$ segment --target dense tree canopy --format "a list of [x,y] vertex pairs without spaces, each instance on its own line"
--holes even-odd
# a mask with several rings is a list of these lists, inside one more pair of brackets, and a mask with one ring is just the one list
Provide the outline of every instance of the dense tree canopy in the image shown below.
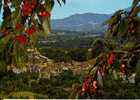
[[[126,10],[123,9],[115,12],[110,19],[105,22],[106,25],[107,23],[108,28],[105,34],[104,39],[101,43],[105,46],[105,50],[98,54],[96,58],[96,62],[93,67],[90,68],[88,74],[83,81],[81,88],[80,95],[82,96],[86,96],[83,98],[87,98],[91,95],[90,99],[91,98],[97,94],[98,95],[99,90],[103,89],[107,86],[106,82],[111,81],[113,81],[109,83],[112,83],[115,79],[116,81],[117,82],[122,81],[128,83],[132,83],[132,79],[133,79],[133,83],[138,84],[140,81],[140,71],[139,73],[140,65],[139,63],[140,59],[140,44],[139,46],[140,40],[140,14],[139,16],[140,8],[140,0],[133,0],[131,8]],[[102,86],[105,85],[104,87]]]
[[[0,62],[1,66],[14,64],[14,66],[21,67],[25,66],[24,61],[25,63],[28,59],[27,52],[28,48],[34,48],[35,45],[39,36],[47,36],[47,35],[51,30],[50,23],[51,11],[55,3],[55,0],[1,0],[0,3],[0,7],[2,16],[3,16],[2,20],[3,20],[2,24],[0,28],[0,56]],[[56,0],[59,4],[61,6],[63,2],[65,4],[66,1],[64,0]]]

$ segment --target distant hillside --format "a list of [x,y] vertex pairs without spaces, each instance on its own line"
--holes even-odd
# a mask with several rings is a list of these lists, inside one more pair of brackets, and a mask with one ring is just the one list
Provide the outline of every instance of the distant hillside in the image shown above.
[[68,31],[86,32],[99,33],[103,33],[105,30],[106,28],[107,27],[102,25],[103,22],[111,17],[111,15],[107,14],[101,14],[89,13],[85,13],[83,14],[75,14],[69,17],[62,19],[60,19],[52,20],[52,28],[53,30]]

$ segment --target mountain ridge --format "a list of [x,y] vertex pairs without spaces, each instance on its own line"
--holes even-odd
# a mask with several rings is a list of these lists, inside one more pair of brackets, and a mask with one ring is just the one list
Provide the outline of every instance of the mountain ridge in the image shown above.
[[102,26],[102,24],[103,22],[111,17],[111,14],[104,14],[88,13],[80,14],[76,13],[78,14],[74,14],[68,17],[66,17],[62,19],[56,19],[52,20],[52,25],[51,23],[52,29],[53,30],[68,31],[84,32],[102,33],[105,31],[106,27],[107,26]]
[[[82,13],[84,14],[77,13],[67,17],[60,19],[53,19],[52,22],[51,27],[52,25],[52,30],[64,31],[81,32],[97,33],[104,33],[106,31],[107,27],[108,26],[104,26],[101,24],[112,16],[112,14],[107,14],[93,13],[89,12],[87,13]],[[122,10],[127,11],[129,12],[131,9],[131,7],[127,7],[129,8],[125,8]],[[140,14],[139,15],[140,17]]]

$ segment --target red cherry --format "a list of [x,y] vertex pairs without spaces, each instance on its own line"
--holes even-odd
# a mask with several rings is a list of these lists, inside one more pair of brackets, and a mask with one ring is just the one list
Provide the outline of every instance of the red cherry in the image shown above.
[[132,30],[130,29],[128,29],[128,31],[130,34]]
[[89,85],[88,81],[85,81],[82,86],[82,92],[84,92],[88,91],[89,87]]
[[129,27],[128,30],[129,33],[134,33],[135,32],[135,28],[133,28]]
[[46,11],[43,11],[42,14],[42,16],[46,16]]
[[32,5],[31,8],[34,9],[35,7],[35,5]]
[[26,36],[24,35],[19,35],[15,37],[16,41],[18,41],[20,44],[25,45],[26,41]]
[[17,29],[18,29],[22,28],[22,24],[18,24],[18,22],[15,27]]
[[25,4],[28,4],[28,0],[23,0],[24,5]]
[[42,16],[42,12],[38,12],[40,13],[37,15]]
[[33,25],[25,31],[29,36],[33,34],[35,31],[36,33],[36,29],[35,25]]
[[133,30],[130,32],[134,33],[135,31],[135,29],[131,29]]
[[50,17],[50,14],[47,10],[45,13],[45,17]]
[[94,94],[96,92],[96,88],[94,88],[91,84],[89,92],[90,94]]
[[[31,16],[33,9],[30,3],[26,1],[25,1],[22,7],[22,12],[23,16]],[[33,5],[34,5],[34,4],[33,3]]]
[[112,52],[110,55],[109,53],[109,56],[107,60],[107,63],[110,65],[112,65],[114,60],[115,56]]
[[32,9],[30,8],[28,8],[28,12],[32,12]]
[[31,6],[32,9],[34,9],[36,5],[36,2],[33,0]]
[[96,92],[97,86],[97,81],[95,79],[92,84],[90,86],[89,93],[92,94]]
[[93,82],[93,86],[96,90],[97,86],[97,81],[94,80]]
[[28,11],[27,16],[31,16],[31,13],[29,12]]
[[44,12],[39,12],[39,16],[44,17],[49,17],[50,15],[51,14],[47,11],[42,11]]
[[113,62],[112,58],[111,58],[107,60],[108,64],[111,65],[113,64]]

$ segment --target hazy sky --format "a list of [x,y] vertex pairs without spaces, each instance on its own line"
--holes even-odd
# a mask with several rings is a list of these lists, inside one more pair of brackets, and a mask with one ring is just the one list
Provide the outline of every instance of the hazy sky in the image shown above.
[[60,7],[58,6],[60,5],[56,4],[53,10],[52,17],[54,19],[59,18],[57,19],[62,18],[63,18],[71,15],[77,13],[85,13],[89,12],[98,13],[110,14],[119,9],[126,8],[130,7],[131,5],[132,0],[65,0],[67,1],[66,5],[62,6],[64,7]]
[[[57,4],[56,3],[52,13],[52,18],[55,19],[63,18],[71,15],[77,13],[88,13],[86,12],[99,13],[110,14],[119,9],[130,7],[131,5],[132,0],[65,0],[67,1],[66,5],[65,5],[61,7]],[[1,22],[1,18],[2,18],[0,13],[0,20]]]

